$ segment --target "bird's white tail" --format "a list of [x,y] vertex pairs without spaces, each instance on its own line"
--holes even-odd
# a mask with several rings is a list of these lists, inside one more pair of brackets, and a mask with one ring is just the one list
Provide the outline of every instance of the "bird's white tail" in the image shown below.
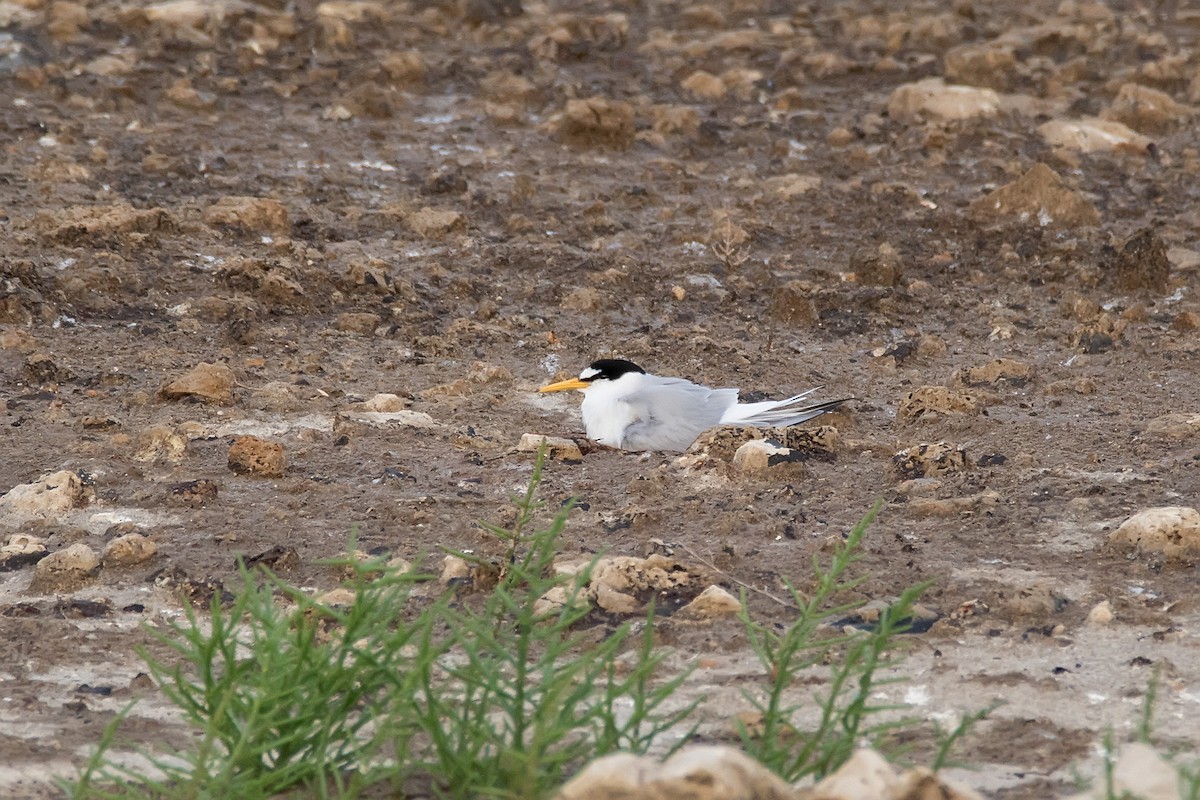
[[800,401],[817,391],[818,387],[785,400],[730,405],[721,419],[719,424],[728,425],[743,425],[757,427],[785,427],[798,424],[814,418],[844,403],[848,398],[822,402],[809,405],[801,405]]

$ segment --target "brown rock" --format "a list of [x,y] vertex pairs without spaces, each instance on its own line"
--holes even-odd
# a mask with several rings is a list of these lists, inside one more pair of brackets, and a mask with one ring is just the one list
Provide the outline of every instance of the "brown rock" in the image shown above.
[[925,386],[907,393],[901,400],[897,408],[897,415],[900,420],[909,422],[944,415],[974,415],[980,413],[981,405],[976,396],[965,391],[939,386]]
[[849,267],[861,285],[894,286],[900,283],[903,272],[903,263],[895,249],[890,244],[884,243],[877,248],[861,248],[855,251],[850,258]]
[[371,335],[381,323],[381,317],[377,314],[366,312],[349,312],[339,315],[335,320],[333,326],[336,330],[364,335]]
[[379,63],[390,81],[396,86],[412,86],[422,83],[425,79],[427,71],[422,54],[416,50],[385,54]]
[[685,78],[680,85],[683,90],[699,99],[712,101],[721,99],[727,94],[728,88],[722,78],[703,70],[697,70]]
[[1006,91],[1012,88],[1017,76],[1017,64],[1014,45],[1004,42],[990,41],[977,44],[973,43],[960,45],[947,51],[943,57],[945,79],[954,83],[988,88],[998,91]]
[[807,325],[815,323],[819,317],[816,307],[811,298],[816,289],[809,282],[794,280],[786,283],[774,293],[768,311],[771,317],[791,325]]
[[216,364],[204,362],[162,388],[158,394],[168,400],[192,399],[207,403],[226,404],[232,403],[234,378],[232,370],[226,364]]
[[544,444],[548,457],[569,463],[582,461],[583,457],[581,449],[575,441],[567,438],[547,436],[533,433],[527,433],[522,435],[517,447],[517,452],[537,452]]
[[908,480],[958,474],[967,471],[967,460],[965,448],[943,441],[938,443],[916,445],[897,452],[892,458],[892,470],[899,479]]
[[176,430],[161,426],[157,426],[139,433],[132,459],[141,463],[157,463],[180,464],[186,454],[188,438]]
[[676,617],[705,620],[735,615],[741,611],[742,605],[740,600],[724,588],[714,584],[709,586],[694,599],[676,613]]
[[910,513],[917,517],[948,517],[974,513],[981,510],[985,511],[1000,504],[1001,498],[997,492],[989,490],[972,495],[946,499],[916,498],[910,501],[907,507]]
[[954,379],[959,385],[971,387],[995,384],[1002,382],[1015,387],[1021,387],[1026,385],[1032,376],[1033,370],[1032,366],[1027,363],[1007,358],[1000,358],[981,366],[962,369],[956,373]]
[[150,559],[157,553],[158,547],[154,541],[139,533],[129,533],[113,539],[106,544],[101,557],[102,562],[105,567],[126,567],[140,564]]
[[1157,293],[1163,293],[1168,289],[1171,266],[1167,256],[1167,248],[1154,227],[1148,226],[1139,230],[1127,239],[1120,249],[1115,268],[1116,288],[1120,291],[1134,291],[1145,289]]
[[253,474],[265,477],[282,477],[287,466],[284,445],[263,440],[253,436],[240,436],[234,442],[228,452],[228,468],[238,474]]
[[1147,508],[1124,521],[1108,538],[1108,544],[1120,550],[1132,550],[1140,554],[1160,554],[1168,559],[1190,561],[1200,556],[1200,512],[1190,507],[1168,507]]
[[633,141],[636,131],[633,107],[628,103],[600,97],[568,100],[561,118],[557,121],[559,134],[573,144],[584,146],[597,146],[628,147]]
[[112,206],[72,207],[60,212],[38,214],[34,223],[48,239],[65,244],[75,244],[111,237],[138,239],[170,226],[172,222],[170,215],[163,208],[137,209],[130,206],[116,205]]
[[424,207],[404,217],[405,222],[414,233],[424,238],[436,238],[466,230],[466,218],[460,213],[453,210]]
[[174,499],[191,506],[201,506],[216,500],[219,492],[218,484],[214,481],[207,479],[199,479],[175,484],[170,487],[170,496]]
[[1192,117],[1194,110],[1175,101],[1170,95],[1158,90],[1132,83],[1122,85],[1114,101],[1103,113],[1104,118],[1117,120],[1140,132],[1147,133],[1165,133],[1177,127]]
[[30,587],[31,591],[46,592],[64,591],[76,588],[91,578],[99,571],[100,559],[92,549],[83,543],[76,543],[53,553],[38,561]]
[[243,196],[228,196],[220,199],[205,210],[204,217],[205,223],[211,226],[232,228],[253,234],[287,234],[290,230],[289,212],[281,203],[273,199]]
[[1032,223],[1044,227],[1062,227],[1097,226],[1100,222],[1100,215],[1096,208],[1076,191],[1069,189],[1052,169],[1044,164],[1039,163],[1017,180],[998,188],[984,197],[974,201],[970,207],[973,214],[983,219],[1013,220],[1028,224]]
[[1200,413],[1170,413],[1150,420],[1146,427],[1146,434],[1157,438],[1181,441],[1200,436]]

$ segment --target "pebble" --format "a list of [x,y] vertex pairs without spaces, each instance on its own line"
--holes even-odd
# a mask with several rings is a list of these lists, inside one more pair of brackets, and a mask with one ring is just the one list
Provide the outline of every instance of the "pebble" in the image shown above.
[[1194,110],[1175,101],[1170,95],[1153,88],[1134,83],[1127,83],[1122,85],[1112,103],[1102,114],[1103,118],[1116,120],[1142,133],[1167,133],[1189,119],[1195,114]]
[[759,800],[780,800],[795,797],[793,789],[765,766],[734,747],[715,745],[693,745],[682,749],[662,763],[651,757],[626,753],[610,754],[590,763],[561,788],[555,796],[557,800],[661,800],[687,797],[708,800],[742,800],[750,797]]
[[1044,227],[1071,228],[1097,226],[1101,223],[1098,210],[1080,194],[1066,186],[1061,177],[1045,164],[1038,163],[1017,180],[1000,187],[971,203],[970,210],[976,217],[986,220],[1005,221],[1012,220]]
[[995,384],[1002,382],[1013,387],[1021,387],[1027,385],[1033,374],[1033,369],[1031,365],[1025,362],[1007,358],[999,358],[980,366],[967,368],[958,371],[954,377],[955,382],[963,386],[972,387]]
[[119,536],[113,539],[106,544],[101,557],[102,562],[105,567],[126,567],[140,564],[150,559],[157,553],[158,547],[155,542],[142,534],[134,532]]
[[40,560],[35,567],[35,574],[29,589],[38,592],[64,591],[79,586],[97,573],[100,566],[100,558],[91,547],[82,543],[76,543],[50,554]]
[[742,603],[737,597],[725,589],[715,584],[709,586],[694,599],[677,612],[676,618],[680,617],[703,620],[735,615],[741,611]]
[[538,452],[544,443],[546,447],[546,453],[548,457],[569,463],[582,461],[583,455],[579,445],[573,440],[568,438],[547,436],[534,433],[527,433],[522,435],[517,447],[517,452]]
[[927,443],[915,445],[897,452],[892,456],[892,471],[899,479],[910,480],[958,474],[967,471],[967,456],[964,448],[944,441],[934,443]]
[[1120,122],[1092,117],[1086,117],[1078,120],[1064,119],[1050,120],[1036,129],[1048,145],[1084,153],[1109,152],[1125,152],[1143,155],[1147,153],[1153,141]]
[[1102,626],[1111,623],[1115,617],[1111,604],[1108,600],[1104,600],[1093,607],[1089,612],[1086,619],[1086,624],[1094,626]]
[[224,364],[202,362],[191,370],[161,388],[159,393],[162,398],[169,400],[193,399],[208,403],[229,404],[233,402],[233,392],[234,376],[232,370]]
[[252,474],[267,477],[282,477],[287,465],[285,449],[282,444],[267,441],[254,436],[242,436],[235,439],[228,452],[227,464],[229,469],[238,474]]
[[210,226],[232,228],[251,234],[267,234],[282,235],[290,232],[290,220],[288,211],[284,205],[275,199],[244,196],[228,196],[218,200],[207,208],[204,213],[204,222]]
[[742,444],[734,454],[732,462],[734,468],[742,473],[755,474],[767,472],[785,472],[790,475],[804,472],[805,454],[764,439],[753,439]]
[[942,78],[932,77],[917,82],[902,85],[893,90],[888,102],[889,116],[902,122],[913,123],[927,120],[946,121],[957,121],[995,116],[1000,110],[1001,98],[994,90],[960,85],[947,85]]
[[1200,436],[1200,413],[1171,413],[1154,418],[1148,422],[1145,429],[1146,434],[1157,438],[1181,441]]
[[73,508],[86,505],[90,492],[77,473],[67,470],[46,475],[32,483],[17,485],[0,497],[0,523],[14,527],[33,521],[53,522]]
[[903,421],[910,422],[921,420],[931,420],[946,415],[977,415],[981,409],[981,403],[975,395],[965,391],[941,386],[931,386],[927,385],[905,394],[901,399],[897,407],[897,418]]
[[14,571],[38,562],[47,555],[48,551],[44,539],[24,534],[15,534],[8,537],[7,541],[0,549],[0,572]]
[[594,96],[589,98],[568,100],[563,111],[551,124],[564,139],[575,145],[593,147],[627,147],[633,142],[636,132],[634,108],[627,102]]
[[140,433],[136,442],[132,460],[141,463],[157,463],[178,464],[182,462],[188,448],[188,439],[184,434],[166,427],[156,426]]
[[456,232],[465,231],[467,223],[466,218],[462,213],[448,209],[437,209],[429,207],[424,207],[405,216],[405,222],[412,231],[420,237],[429,239],[443,237]]
[[1189,560],[1200,554],[1200,513],[1193,507],[1165,506],[1145,509],[1128,518],[1108,536],[1108,543],[1117,549],[1142,554],[1160,554],[1168,559]]

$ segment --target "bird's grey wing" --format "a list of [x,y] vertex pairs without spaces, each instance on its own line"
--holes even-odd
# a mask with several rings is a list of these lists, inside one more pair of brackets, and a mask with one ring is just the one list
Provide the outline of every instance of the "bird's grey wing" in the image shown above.
[[712,389],[681,379],[661,378],[642,388],[625,399],[634,413],[635,421],[626,428],[621,447],[633,450],[681,451],[687,449],[700,433],[718,424],[726,409],[737,401],[737,389]]

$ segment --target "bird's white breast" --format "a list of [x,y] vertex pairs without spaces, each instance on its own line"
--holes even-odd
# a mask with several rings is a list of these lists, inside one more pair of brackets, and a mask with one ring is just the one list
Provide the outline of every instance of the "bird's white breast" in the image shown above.
[[629,373],[614,381],[599,381],[585,391],[581,412],[588,438],[603,444],[618,448],[623,446],[624,433],[629,426],[638,420],[635,410],[624,398],[637,390],[642,377],[641,373]]

